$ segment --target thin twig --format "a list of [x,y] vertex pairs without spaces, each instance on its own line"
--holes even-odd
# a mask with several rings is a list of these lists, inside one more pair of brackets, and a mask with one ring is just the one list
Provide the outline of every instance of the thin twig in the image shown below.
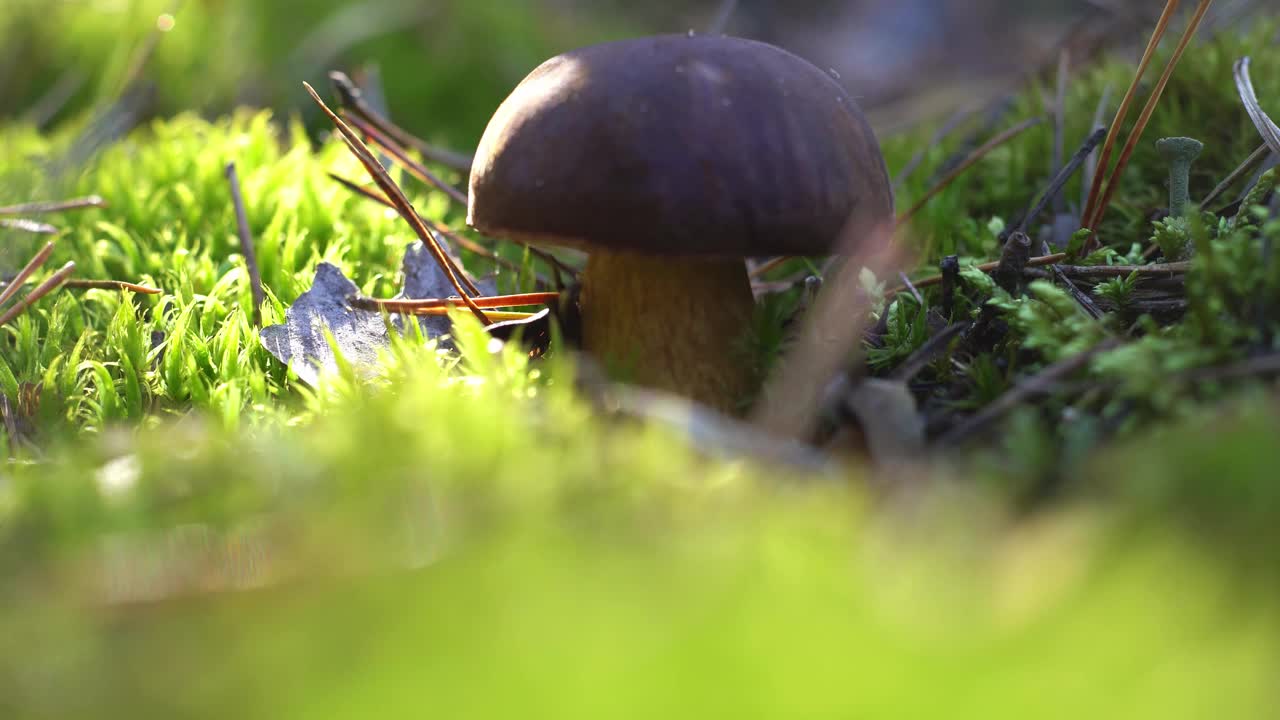
[[329,77],[344,106],[349,108],[365,120],[404,146],[413,147],[429,160],[462,172],[469,172],[472,162],[472,156],[431,145],[411,134],[381,115],[364,101],[361,91],[343,72],[330,72]]
[[53,243],[50,242],[43,246],[12,279],[0,293],[0,307],[8,302],[23,284],[29,276],[45,264],[53,250]]
[[[1025,267],[1036,267],[1058,263],[1068,256],[1064,253],[1029,258]],[[940,274],[913,281],[915,288],[921,288],[940,284],[945,276]],[[979,270],[988,273],[995,271],[1000,266],[1000,261],[993,261],[975,266]],[[904,286],[898,286],[887,291],[886,295],[890,297],[908,289]]]
[[[397,301],[366,298],[351,298],[348,303],[354,308],[374,312],[385,312],[389,314],[422,317],[445,317],[461,306],[456,304],[440,307],[402,307]],[[486,310],[485,314],[491,323],[504,322],[515,320],[526,320],[537,313],[494,310]]]
[[[486,248],[455,233],[451,230],[427,218],[419,213],[420,220],[431,228],[433,232],[442,235],[474,253],[499,263],[505,263],[509,269],[518,270],[518,266],[502,258]],[[376,191],[358,184],[333,172],[328,172],[328,176],[349,190],[365,198],[378,203],[388,208],[395,209],[395,205],[382,194]]]
[[[1171,77],[1209,7],[1213,0],[1201,0],[1193,16],[1174,50],[1122,150],[1115,168],[1108,179],[1107,186],[1091,217],[1083,226],[1095,231],[1119,187],[1119,181],[1158,104]],[[1096,245],[1097,238],[1096,234],[1091,236],[1088,245]]]
[[957,166],[943,177],[910,208],[898,216],[897,221],[899,225],[906,223],[935,196],[947,187],[967,170],[995,149],[1043,121],[1043,117],[1035,117],[1024,121],[998,134],[976,149]]
[[1156,276],[1161,275],[1171,276],[1188,272],[1191,267],[1191,261],[1181,261],[1168,263],[1158,263],[1143,265],[1112,265],[1084,266],[1062,265],[1058,266],[1067,274],[1075,278],[1101,278],[1124,277],[1132,274]]
[[899,279],[903,282],[904,286],[907,290],[922,308],[924,305],[924,299],[920,292],[913,284],[905,272],[899,270],[898,275]]
[[[454,233],[447,228],[430,220],[419,213],[418,218],[435,233],[443,236],[459,246],[505,267],[515,272],[519,272],[519,266],[503,258],[487,248]],[[365,198],[379,203],[386,207],[394,209],[395,205],[382,194],[371,189],[362,186],[333,172],[328,172],[328,176],[351,191]],[[462,278],[469,288],[479,296],[479,291],[464,273]]]
[[1112,154],[1122,126],[1128,115],[1137,94],[1141,81],[1147,70],[1174,14],[1179,5],[1180,0],[1168,0],[1165,8],[1155,27],[1129,86],[1108,129],[1106,138],[1099,155],[1097,169],[1093,176],[1089,192],[1082,216],[1082,221],[1087,225],[1093,214],[1099,198]]
[[0,207],[0,215],[37,214],[52,213],[89,208],[106,208],[108,203],[102,198],[95,195],[59,201],[37,202]]
[[[372,139],[375,146],[387,150],[401,166],[407,169],[412,175],[446,193],[452,199],[466,207],[467,202],[466,197],[432,173],[424,166],[409,158],[405,149],[357,118],[352,118],[358,129]],[[477,287],[448,254],[444,253],[450,264],[472,296],[481,294]],[[424,218],[405,199],[408,207],[423,224],[427,224]],[[438,232],[434,226],[427,225],[431,232]],[[385,172],[379,163],[379,172]],[[391,207],[395,208],[394,202]]]
[[1100,320],[1104,314],[1091,297],[1080,289],[1065,273],[1059,266],[1048,266],[1051,273],[1058,282],[1067,289],[1069,293],[1081,308],[1095,321]]
[[58,228],[49,224],[22,218],[12,218],[10,219],[0,218],[0,228],[28,232],[38,234],[53,235],[58,233]]
[[[355,308],[373,310],[386,309],[397,312],[410,313],[420,310],[437,309],[446,309],[459,306],[461,302],[461,298],[429,299],[382,299],[357,296],[350,299],[349,303]],[[552,292],[544,293],[529,293],[513,295],[481,297],[474,299],[478,306],[484,308],[517,307],[550,304],[558,301],[560,294]]]
[[404,147],[358,116],[347,115],[346,118],[354,128],[367,137],[373,145],[390,153],[395,160],[415,177],[443,192],[452,200],[465,207],[468,202],[467,195],[436,175],[428,168],[410,157]]
[[[93,289],[127,291],[142,295],[158,295],[164,293],[161,289],[130,282],[117,280],[102,280],[69,278],[65,281],[62,287],[68,290],[89,290]],[[2,284],[5,288],[14,285],[13,281]]]
[[[454,231],[419,214],[420,219],[434,231],[461,247],[518,273],[522,270],[519,265],[503,257],[492,250]],[[394,205],[383,195],[369,188],[360,185],[331,171],[329,177],[353,192],[365,198],[394,209]],[[530,253],[548,265],[555,273],[563,272],[573,277],[580,271],[551,254],[533,246],[513,241],[529,249]],[[550,287],[553,283],[540,276],[535,278],[544,285]]]
[[309,83],[303,83],[306,90],[340,131],[344,140],[388,198],[394,203],[397,211],[410,225],[424,243],[446,275],[460,297],[481,323],[487,326],[490,322],[467,293],[459,276],[465,277],[440,245],[434,235],[422,221],[403,193],[360,140],[354,131],[324,103]]
[[126,281],[112,280],[68,279],[64,284],[64,289],[96,289],[129,291],[143,295],[157,295],[162,294],[163,290]]
[[235,163],[228,163],[225,169],[225,174],[228,180],[232,197],[241,251],[245,261],[249,278],[253,305],[252,312],[254,327],[262,327],[261,305],[266,301],[256,255],[256,251],[248,221]]
[[0,326],[6,325],[20,315],[33,304],[56,289],[75,269],[74,261],[68,261],[65,265],[16,303],[0,317]]
[[[1130,273],[1136,281],[1140,283],[1141,290],[1136,293],[1127,306],[1131,307],[1138,302],[1185,298],[1186,294],[1186,276],[1184,272],[1147,272],[1138,272]],[[1051,266],[1057,273],[1045,269],[1033,268],[1024,271],[1024,276],[1027,280],[1044,279],[1060,280],[1061,277],[1066,277],[1083,289],[1095,289],[1110,277],[1127,277],[1122,275],[1104,275],[1091,273],[1079,274],[1072,272],[1081,268],[1074,266]],[[1092,300],[1101,306],[1108,302],[1105,298],[1099,297]]]
[[[1076,285],[1067,275],[1059,265],[1050,265],[1049,269],[1052,276],[1062,285],[1067,288],[1070,294],[1093,320],[1100,320],[1103,314],[1091,297],[1079,289]],[[1042,242],[1042,252],[1049,253],[1049,247],[1047,243]]]
[[1198,207],[1202,211],[1208,210],[1209,206],[1239,180],[1253,172],[1264,163],[1271,153],[1270,147],[1265,142],[1256,149],[1203,199]]
[[1054,198],[1060,196],[1061,190],[1105,136],[1105,129],[1097,128],[1086,140],[1068,163],[1059,171],[1035,205],[1027,211],[1015,227],[1017,231],[1026,231],[1036,220],[1050,201]]
[[[1099,171],[1098,156],[1096,152],[1090,154],[1087,158],[1082,172],[1081,199],[1081,213],[1089,200],[1091,187]],[[1101,128],[1106,133],[1108,129],[1102,120],[1114,88],[1109,82],[1104,89],[1095,110],[1092,125],[1095,129]],[[1082,220],[1082,214],[1077,220]]]

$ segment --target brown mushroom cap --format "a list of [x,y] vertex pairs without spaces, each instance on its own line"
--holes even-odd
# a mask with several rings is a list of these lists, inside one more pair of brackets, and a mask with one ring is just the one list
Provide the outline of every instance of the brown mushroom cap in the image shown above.
[[470,176],[468,224],[491,235],[580,248],[690,256],[813,255],[829,253],[847,221],[881,222],[893,218],[892,190],[878,144],[856,103],[829,74],[787,51],[760,42],[717,36],[671,35],[621,41],[579,49],[546,61],[523,81],[494,114],[478,148]]

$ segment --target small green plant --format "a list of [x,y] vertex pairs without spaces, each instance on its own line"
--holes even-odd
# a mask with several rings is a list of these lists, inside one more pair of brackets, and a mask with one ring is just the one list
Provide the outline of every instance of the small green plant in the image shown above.
[[1045,281],[1035,281],[1028,285],[1026,297],[1013,297],[998,288],[989,304],[1002,311],[1011,328],[1017,335],[1022,348],[1039,354],[1047,360],[1052,361],[1080,353],[1100,341],[1104,335],[1103,327],[1083,313],[1076,301],[1063,290]]
[[1000,368],[1000,362],[991,354],[983,354],[977,356],[962,369],[970,390],[968,396],[954,403],[953,407],[972,409],[981,408],[994,401],[1009,388],[1009,374]]
[[867,364],[874,369],[882,369],[892,367],[911,355],[928,339],[926,318],[928,309],[908,295],[900,297],[889,305],[886,311],[888,315],[885,334],[881,346],[867,349]]
[[1093,293],[1108,300],[1119,312],[1123,312],[1131,303],[1139,280],[1139,275],[1135,272],[1123,277],[1116,277],[1094,286]]

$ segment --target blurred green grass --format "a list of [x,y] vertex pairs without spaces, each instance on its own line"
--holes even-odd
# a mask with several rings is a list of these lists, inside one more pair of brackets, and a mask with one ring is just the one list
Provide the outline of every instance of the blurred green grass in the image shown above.
[[[847,478],[701,459],[664,430],[601,422],[564,383],[568,369],[542,366],[537,378],[519,353],[485,354],[483,334],[463,319],[469,366],[454,374],[430,360],[430,350],[401,343],[375,390],[353,376],[333,376],[312,399],[313,414],[293,429],[233,433],[195,420],[136,433],[113,433],[42,463],[9,468],[0,500],[0,603],[0,705],[9,717],[366,717],[372,714],[561,717],[743,716],[900,717],[1267,717],[1277,698],[1271,670],[1279,656],[1274,523],[1241,525],[1222,535],[1239,513],[1171,513],[1167,503],[1213,479],[1186,458],[1222,446],[1240,483],[1269,478],[1272,452],[1254,439],[1280,432],[1280,413],[1263,403],[1180,428],[1089,465],[1093,496],[1031,517],[1019,517],[966,483],[899,470],[898,481],[931,488],[873,502]],[[102,469],[122,456],[131,469],[112,482]],[[199,593],[238,584],[268,586],[228,593]]]
[[131,77],[154,84],[156,94],[149,114],[160,117],[194,111],[213,117],[243,105],[275,109],[282,114],[301,109],[314,116],[300,87],[304,80],[322,87],[327,71],[376,67],[394,120],[429,139],[464,148],[474,147],[492,111],[514,84],[544,59],[575,46],[616,36],[624,30],[597,16],[589,20],[548,5],[494,0],[439,0],[435,2],[312,0],[183,0],[106,0],[45,3],[41,0],[6,0],[0,12],[0,116],[21,117],[64,80],[77,89],[51,120],[74,121],[116,99]]

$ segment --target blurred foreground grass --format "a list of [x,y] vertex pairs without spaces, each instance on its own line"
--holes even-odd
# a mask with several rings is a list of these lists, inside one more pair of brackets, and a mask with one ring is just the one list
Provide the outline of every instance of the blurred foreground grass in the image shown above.
[[[1130,718],[1267,717],[1278,699],[1272,672],[1280,652],[1273,496],[1224,494],[1221,502],[1198,502],[1230,487],[1264,488],[1274,455],[1260,439],[1280,432],[1276,409],[1256,403],[1097,459],[1079,500],[1031,517],[1011,515],[1001,501],[933,471],[901,469],[892,478],[901,489],[876,501],[849,483],[848,470],[818,475],[699,458],[664,430],[605,422],[564,385],[569,369],[543,366],[533,374],[519,353],[488,353],[474,326],[463,335],[469,366],[451,371],[431,361],[431,351],[400,344],[377,385],[335,376],[310,398],[311,418],[275,431],[230,432],[194,419],[51,451],[44,463],[12,466],[0,486],[0,708],[7,717],[355,717],[412,715],[562,717],[1117,717]],[[1204,471],[1197,459],[1232,477],[1227,485]]]

